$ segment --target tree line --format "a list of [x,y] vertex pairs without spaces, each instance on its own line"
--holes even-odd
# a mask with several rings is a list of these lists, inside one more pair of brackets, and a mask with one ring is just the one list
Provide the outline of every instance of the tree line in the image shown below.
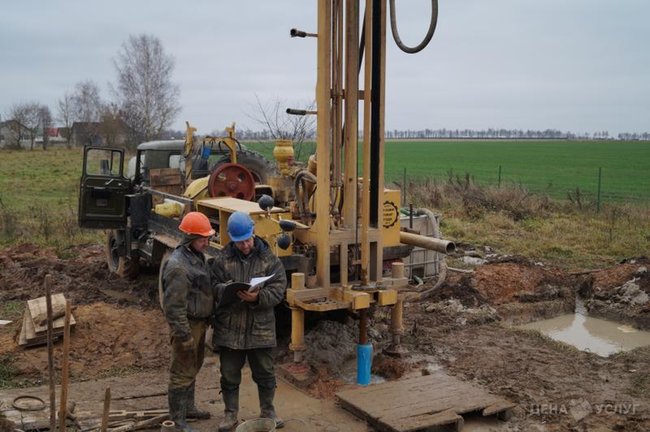
[[5,116],[7,121],[0,123],[5,129],[5,147],[21,148],[23,141],[29,139],[30,149],[34,148],[36,137],[42,134],[44,150],[49,144],[50,130],[54,120],[61,126],[60,131],[69,148],[73,140],[78,144],[99,144],[132,146],[140,142],[161,138],[180,112],[179,95],[179,86],[172,81],[175,60],[164,51],[161,41],[153,35],[142,34],[129,36],[113,59],[116,76],[114,83],[109,84],[110,98],[102,98],[99,85],[91,80],[80,81],[65,92],[57,102],[55,117],[48,106],[34,101],[13,104]]
[[608,131],[599,131],[591,133],[586,132],[584,133],[564,132],[556,129],[532,130],[493,128],[479,130],[467,129],[450,129],[442,128],[440,129],[402,130],[387,130],[384,136],[388,139],[549,139],[582,140],[608,140],[612,139],[625,140],[650,140],[650,133],[646,132],[640,133],[631,133],[625,132],[617,134],[616,137],[610,135]]
[[[394,129],[385,131],[385,139],[512,139],[523,140],[528,139],[585,140],[637,140],[646,141],[650,140],[650,133],[646,132],[640,133],[620,133],[613,137],[606,131],[599,131],[592,133],[583,133],[563,132],[555,129],[535,130],[507,129],[488,129],[484,130],[462,129],[450,129],[442,128],[440,129],[403,130]],[[278,135],[272,128],[268,127],[262,130],[240,129],[238,135],[240,139],[264,141],[277,139]],[[302,129],[304,139],[315,139],[315,128]],[[288,131],[281,135],[290,136],[292,134]],[[363,135],[361,131],[358,137],[362,138]]]

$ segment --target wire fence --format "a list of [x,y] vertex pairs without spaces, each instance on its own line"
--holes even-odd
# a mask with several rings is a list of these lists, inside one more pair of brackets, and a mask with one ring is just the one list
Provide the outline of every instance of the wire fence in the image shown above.
[[539,170],[532,169],[525,172],[509,171],[507,166],[499,165],[492,170],[477,170],[470,172],[448,170],[444,173],[423,169],[409,169],[405,168],[398,174],[395,170],[387,172],[385,178],[386,184],[392,183],[401,185],[415,183],[436,183],[441,185],[448,182],[468,180],[477,185],[488,187],[517,187],[522,188],[532,193],[544,194],[554,199],[576,201],[585,205],[593,205],[598,213],[605,204],[629,204],[650,208],[650,168],[643,178],[630,178],[629,172],[621,171],[615,171],[600,167],[589,173],[572,174],[563,178],[555,178],[551,180]]

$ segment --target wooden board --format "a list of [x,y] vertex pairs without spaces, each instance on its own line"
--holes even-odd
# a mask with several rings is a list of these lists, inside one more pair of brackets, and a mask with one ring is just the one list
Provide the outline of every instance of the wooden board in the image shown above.
[[484,415],[496,414],[514,408],[514,404],[500,397],[492,395],[482,389],[441,372],[430,375],[368,386],[340,392],[336,395],[343,407],[363,418],[380,431],[393,432],[408,432],[423,431],[436,426],[455,425],[457,430],[462,429],[463,421],[461,413],[478,412]]
[[152,187],[161,186],[177,185],[181,185],[181,171],[177,168],[159,168],[157,169],[151,169],[149,173],[150,175],[150,183]]
[[[35,334],[47,333],[47,314],[46,297],[39,297],[39,298],[28,300],[27,304],[33,321]],[[64,328],[65,317],[64,319],[66,300],[63,293],[51,295],[52,303],[53,315],[56,319],[53,320],[53,329]],[[76,323],[73,316],[71,316],[70,324],[72,328]],[[62,311],[62,313],[54,313],[58,311]],[[39,322],[43,322],[43,324],[39,324]]]
[[[34,323],[35,327],[45,327],[47,330],[47,319],[48,317],[47,312],[46,297],[40,297],[38,298],[27,301],[27,305]],[[52,311],[54,322],[65,315],[65,298],[62,293],[51,295]]]
[[[158,191],[176,195],[180,195],[182,182],[180,169],[176,168],[159,168],[155,169],[151,169],[149,173],[150,177],[150,184],[152,188]],[[158,195],[154,195],[153,200],[153,205],[164,202],[164,198]]]
[[[21,346],[35,346],[47,343],[47,322],[43,325],[36,325],[33,316],[43,317],[43,311],[47,317],[46,297],[40,297],[40,298],[29,300],[25,309],[21,331],[19,335],[18,344]],[[53,321],[53,342],[62,337],[64,331],[65,317],[61,317]],[[52,301],[53,311],[55,303],[59,307],[62,303],[64,312],[66,299],[63,294],[56,294],[52,296]],[[70,318],[70,326],[73,328],[76,322],[72,315]]]

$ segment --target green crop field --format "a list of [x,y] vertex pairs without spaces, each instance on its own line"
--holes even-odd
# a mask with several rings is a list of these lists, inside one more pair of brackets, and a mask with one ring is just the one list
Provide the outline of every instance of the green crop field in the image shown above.
[[[424,140],[412,141],[386,141],[385,156],[385,178],[387,182],[402,182],[405,169],[407,181],[418,182],[428,178],[446,182],[450,174],[464,176],[469,173],[477,183],[485,185],[497,185],[499,181],[499,167],[501,167],[501,184],[521,185],[534,192],[543,192],[555,198],[566,199],[569,192],[574,194],[577,187],[586,199],[595,200],[597,196],[599,172],[601,168],[601,197],[603,202],[634,202],[646,205],[650,204],[650,142],[594,141],[450,141]],[[270,144],[248,144],[270,156],[272,148]]]
[[626,201],[638,200],[650,204],[650,142],[590,141],[393,141],[386,143],[386,181],[400,181],[406,168],[407,179],[422,179],[427,177],[447,180],[450,171],[457,175],[470,174],[479,184],[497,184],[499,180],[499,167],[501,167],[501,183],[520,184],[532,191],[545,192],[556,198],[565,198],[569,190],[573,192],[578,188],[589,196],[595,197],[598,187],[599,167],[601,171],[601,195],[603,200]]

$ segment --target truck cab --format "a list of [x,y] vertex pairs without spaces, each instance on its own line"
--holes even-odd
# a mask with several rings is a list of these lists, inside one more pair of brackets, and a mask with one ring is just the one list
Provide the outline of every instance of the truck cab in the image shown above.
[[[171,199],[191,204],[191,200],[183,198],[181,194],[188,182],[207,176],[217,167],[230,161],[229,149],[218,144],[202,145],[193,152],[191,173],[186,180],[185,140],[159,140],[146,142],[138,145],[135,155],[127,161],[125,149],[89,146],[84,148],[83,168],[80,183],[78,221],[80,227],[107,230],[105,248],[109,270],[123,277],[135,277],[141,263],[155,265],[160,262],[165,250],[175,246],[177,220],[161,217],[152,211],[156,204]],[[271,174],[273,167],[259,154],[238,143],[237,154],[241,164],[252,164],[251,171],[256,181],[263,181]]]

